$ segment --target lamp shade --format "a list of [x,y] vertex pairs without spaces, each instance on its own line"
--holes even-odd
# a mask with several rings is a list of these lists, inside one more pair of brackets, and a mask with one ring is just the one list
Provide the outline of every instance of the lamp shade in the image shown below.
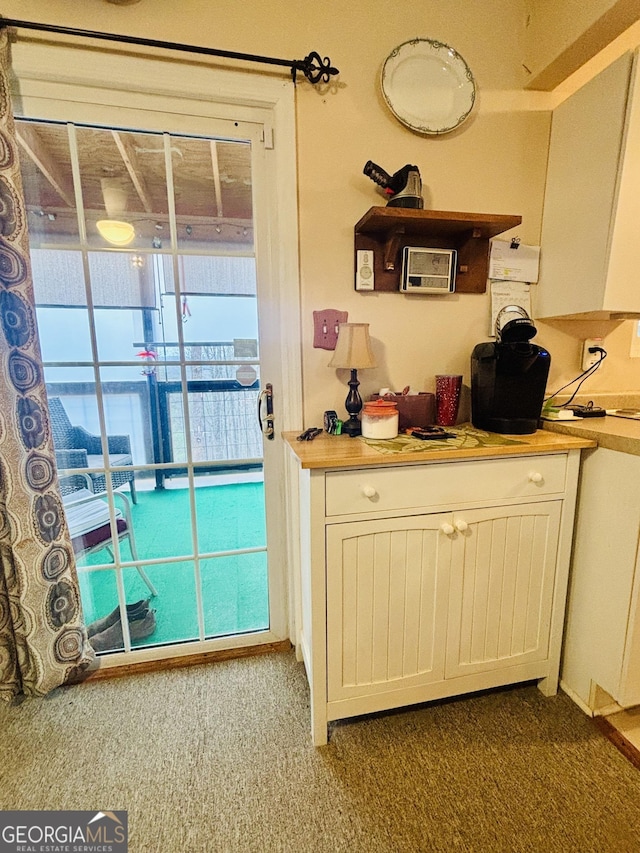
[[126,220],[125,215],[127,208],[128,191],[123,180],[116,178],[101,178],[101,186],[107,217],[96,222],[97,230],[106,241],[116,246],[125,246],[132,242],[135,236],[134,226]]
[[102,178],[100,183],[105,207],[108,219],[119,219],[126,212],[128,196],[127,188],[122,180],[115,178]]
[[371,348],[369,333],[369,324],[349,323],[339,324],[339,330],[337,344],[328,366],[336,368],[359,369],[376,367],[376,363]]

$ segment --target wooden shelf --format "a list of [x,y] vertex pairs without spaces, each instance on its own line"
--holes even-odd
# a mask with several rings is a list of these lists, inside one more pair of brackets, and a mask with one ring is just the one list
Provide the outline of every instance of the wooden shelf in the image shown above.
[[489,239],[520,224],[522,220],[521,216],[394,208],[388,207],[372,207],[355,226],[355,250],[372,250],[374,257],[375,291],[399,291],[401,264],[401,250],[405,245],[429,248],[454,248],[458,253],[456,291],[464,293],[485,293],[488,275],[489,255]]

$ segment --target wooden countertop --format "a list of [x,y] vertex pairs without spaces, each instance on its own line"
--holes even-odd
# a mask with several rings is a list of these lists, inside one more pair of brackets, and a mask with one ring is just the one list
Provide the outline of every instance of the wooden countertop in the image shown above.
[[[297,432],[283,432],[283,438],[299,461],[302,468],[319,469],[412,464],[424,464],[445,460],[449,461],[560,452],[597,446],[595,440],[588,436],[557,432],[544,429],[530,435],[504,436],[523,443],[517,444],[464,448],[420,450],[416,452],[382,453],[367,444],[361,439],[343,435],[335,436],[323,433],[311,441],[297,441]],[[635,424],[640,433],[639,425]]]
[[550,431],[557,435],[562,435],[586,438],[596,442],[598,446],[621,452],[640,456],[640,421],[609,416],[599,418],[590,418],[567,421],[551,421],[545,422],[544,431]]

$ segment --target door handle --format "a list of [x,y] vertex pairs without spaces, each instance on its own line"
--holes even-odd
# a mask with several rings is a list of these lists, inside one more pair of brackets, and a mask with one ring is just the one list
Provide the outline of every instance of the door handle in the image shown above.
[[[265,388],[259,393],[257,403],[257,412],[260,429],[264,436],[269,440],[273,440],[275,433],[273,423],[274,419],[273,408],[273,387],[271,383],[266,383]],[[264,420],[262,416],[263,402],[265,411]]]

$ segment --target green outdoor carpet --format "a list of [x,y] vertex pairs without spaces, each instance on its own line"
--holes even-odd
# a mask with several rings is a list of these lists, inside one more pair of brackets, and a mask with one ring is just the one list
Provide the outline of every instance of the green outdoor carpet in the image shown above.
[[[185,556],[184,561],[163,565],[146,565],[145,570],[158,592],[149,605],[156,610],[156,630],[150,637],[134,644],[138,646],[198,639],[195,566],[192,557],[194,550],[188,489],[168,489],[160,491],[138,491],[138,505],[131,505],[138,556],[141,560]],[[269,626],[267,569],[266,552],[200,560],[200,569],[205,631],[208,637],[265,629]],[[196,488],[197,550],[199,554],[243,548],[264,546],[266,539],[264,516],[264,492],[262,482]],[[102,570],[93,572],[79,571],[83,608],[87,624],[111,612],[118,604],[115,572]],[[131,603],[151,595],[135,568],[123,571],[127,602]],[[96,565],[111,562],[108,552],[102,551],[79,563]],[[122,560],[130,560],[126,539],[121,545]]]

